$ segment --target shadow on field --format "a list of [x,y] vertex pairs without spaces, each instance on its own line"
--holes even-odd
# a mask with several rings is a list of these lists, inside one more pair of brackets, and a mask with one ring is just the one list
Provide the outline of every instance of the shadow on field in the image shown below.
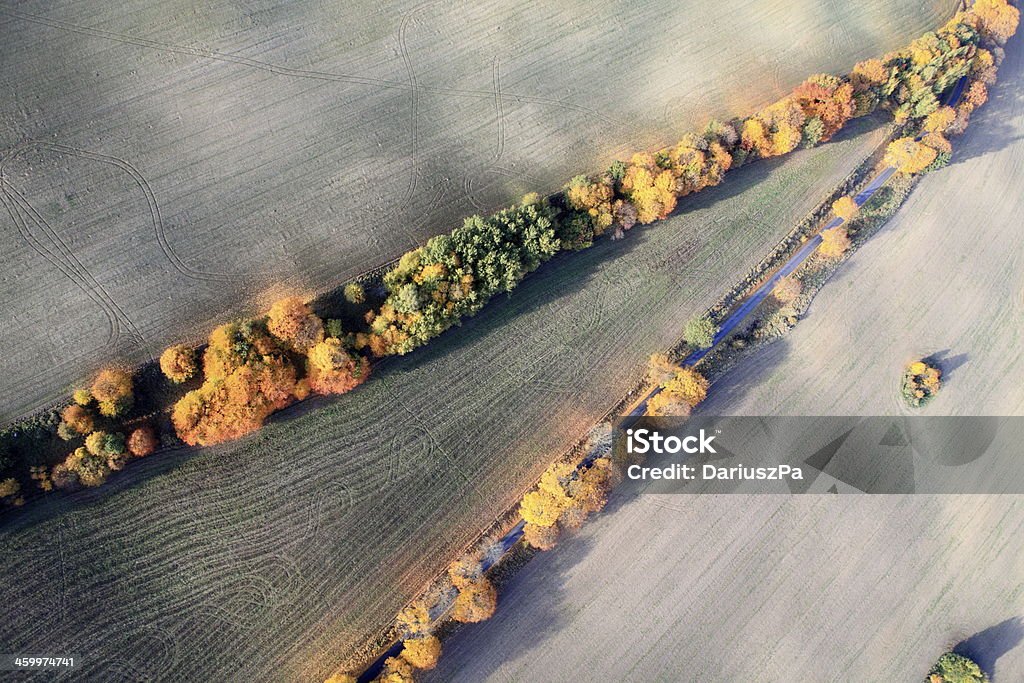
[[1024,59],[1024,36],[1015,36],[1007,45],[1005,58],[999,69],[997,84],[989,87],[989,100],[972,117],[968,131],[959,139],[964,141],[961,147],[957,139],[953,139],[954,150],[951,165],[1000,151],[1024,138],[1014,119],[1024,107],[1024,69],[1021,64]]
[[962,641],[953,648],[953,652],[969,658],[975,661],[994,683],[1001,680],[996,676],[996,664],[998,659],[1018,646],[1024,639],[1024,619],[1020,617],[1014,617],[977,633]]

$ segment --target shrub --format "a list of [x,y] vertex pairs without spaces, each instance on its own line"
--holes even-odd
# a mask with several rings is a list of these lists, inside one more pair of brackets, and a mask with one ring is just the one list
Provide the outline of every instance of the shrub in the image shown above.
[[426,633],[430,625],[431,621],[428,606],[421,600],[417,600],[400,612],[396,620],[399,627],[409,634],[415,635]]
[[192,378],[198,370],[197,358],[195,349],[183,344],[176,344],[166,349],[160,356],[159,363],[161,370],[166,377],[176,384],[182,383]]
[[98,373],[91,387],[91,395],[99,403],[99,410],[102,415],[109,417],[117,417],[126,413],[133,404],[133,387],[132,376],[128,371],[118,368],[106,368]]
[[305,353],[324,338],[323,321],[311,311],[310,307],[299,297],[293,296],[276,301],[270,309],[267,319],[267,328],[270,333],[279,339],[288,343],[295,350],[301,353]]
[[20,490],[20,484],[15,478],[8,478],[0,481],[0,498],[13,498],[17,496]]
[[441,644],[438,638],[432,635],[428,635],[405,640],[400,656],[414,668],[424,670],[429,670],[435,668],[441,653]]
[[106,455],[93,453],[85,448],[80,447],[67,457],[63,464],[55,466],[52,477],[53,483],[60,487],[67,487],[77,483],[91,488],[103,484],[110,472]]
[[987,683],[988,678],[974,661],[966,657],[949,651],[941,656],[929,673],[929,683]]
[[923,360],[914,362],[908,365],[904,373],[901,389],[901,393],[905,401],[912,407],[920,407],[931,400],[941,387],[941,371],[936,367],[930,366]]
[[76,403],[68,406],[62,411],[62,426],[66,426],[71,433],[72,437],[76,435],[83,435],[93,431],[95,423],[92,412],[88,409]]
[[144,457],[153,453],[156,449],[158,445],[158,441],[152,428],[148,426],[144,426],[136,429],[131,433],[127,441],[127,449],[134,457]]
[[684,340],[692,347],[698,349],[704,349],[713,346],[715,337],[719,331],[718,326],[713,323],[707,313],[696,315],[688,320],[684,329]]
[[781,304],[788,305],[796,301],[802,293],[802,284],[800,280],[793,275],[789,275],[778,280],[772,292],[773,297]]
[[356,281],[345,285],[343,292],[344,298],[350,303],[354,305],[359,305],[365,302],[365,291],[362,285]]

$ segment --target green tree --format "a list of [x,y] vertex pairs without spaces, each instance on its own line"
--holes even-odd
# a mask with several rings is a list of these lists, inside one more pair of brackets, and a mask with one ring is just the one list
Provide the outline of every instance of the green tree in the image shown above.
[[981,670],[977,663],[967,657],[951,652],[947,652],[940,657],[929,673],[928,683],[986,683],[989,679]]
[[718,326],[713,323],[707,313],[693,316],[686,324],[684,330],[684,339],[691,346],[698,349],[710,348],[714,343],[714,339],[719,330]]

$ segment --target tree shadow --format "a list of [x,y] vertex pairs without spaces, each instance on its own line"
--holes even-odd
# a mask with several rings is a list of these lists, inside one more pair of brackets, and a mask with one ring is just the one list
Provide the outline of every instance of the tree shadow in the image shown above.
[[933,353],[923,359],[924,362],[933,367],[937,367],[942,373],[943,379],[947,379],[953,375],[954,371],[958,369],[968,362],[969,356],[966,354],[951,355],[951,349],[944,349],[944,350]]
[[1006,56],[999,70],[997,83],[989,88],[989,100],[972,115],[970,124],[964,136],[953,140],[954,151],[950,165],[958,164],[999,151],[1024,139],[1017,119],[1024,103],[1024,39],[1019,36],[1010,40],[1006,48]]
[[1020,617],[1013,617],[977,633],[961,641],[953,647],[953,652],[971,659],[977,663],[983,671],[987,673],[993,682],[997,681],[996,672],[996,665],[998,659],[1018,646],[1024,639],[1024,619]]

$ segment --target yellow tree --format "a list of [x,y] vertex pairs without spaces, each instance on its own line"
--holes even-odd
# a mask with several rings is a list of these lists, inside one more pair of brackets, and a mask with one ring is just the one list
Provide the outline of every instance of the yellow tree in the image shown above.
[[459,594],[453,603],[452,616],[455,620],[464,623],[474,623],[486,620],[494,614],[497,606],[497,592],[493,585],[484,577],[480,577],[478,580],[460,588]]
[[938,109],[927,116],[924,122],[924,130],[930,133],[942,134],[946,131],[956,118],[956,111],[951,107],[947,106],[943,106]]
[[555,524],[568,502],[564,495],[559,498],[547,491],[535,490],[524,495],[520,504],[520,514],[527,523],[542,527],[549,527]]
[[838,259],[848,250],[851,245],[851,241],[845,228],[841,226],[822,232],[822,241],[818,249],[818,253],[825,258],[830,259]]
[[62,422],[71,431],[78,435],[87,434],[93,431],[94,427],[94,420],[92,412],[88,409],[78,404],[73,404],[66,407],[62,412]]
[[119,368],[105,368],[98,373],[91,387],[91,395],[99,402],[99,410],[102,415],[110,417],[120,416],[132,407],[133,401],[133,384],[131,374],[126,370]]
[[832,206],[833,212],[837,217],[842,218],[845,222],[850,220],[858,213],[859,208],[853,198],[849,196],[843,196],[835,201]]
[[991,40],[1000,45],[1004,44],[1016,31],[1019,23],[1020,13],[1018,9],[1009,4],[1004,0],[976,0],[971,10],[979,17],[981,24],[980,28],[982,33]]
[[198,366],[195,349],[183,344],[176,344],[166,349],[161,355],[159,361],[161,370],[165,376],[173,382],[180,384],[192,378],[198,370]]
[[438,638],[431,635],[404,640],[401,656],[415,669],[428,670],[435,668],[441,652],[441,644]]
[[928,167],[937,158],[937,152],[930,147],[921,143],[910,137],[904,137],[894,141],[888,146],[884,161],[906,175],[918,173]]
[[559,532],[557,524],[549,526],[541,526],[527,522],[524,527],[524,540],[533,547],[543,551],[552,549],[557,543]]
[[349,674],[343,673],[334,674],[326,679],[324,683],[356,683],[357,679],[353,676]]

